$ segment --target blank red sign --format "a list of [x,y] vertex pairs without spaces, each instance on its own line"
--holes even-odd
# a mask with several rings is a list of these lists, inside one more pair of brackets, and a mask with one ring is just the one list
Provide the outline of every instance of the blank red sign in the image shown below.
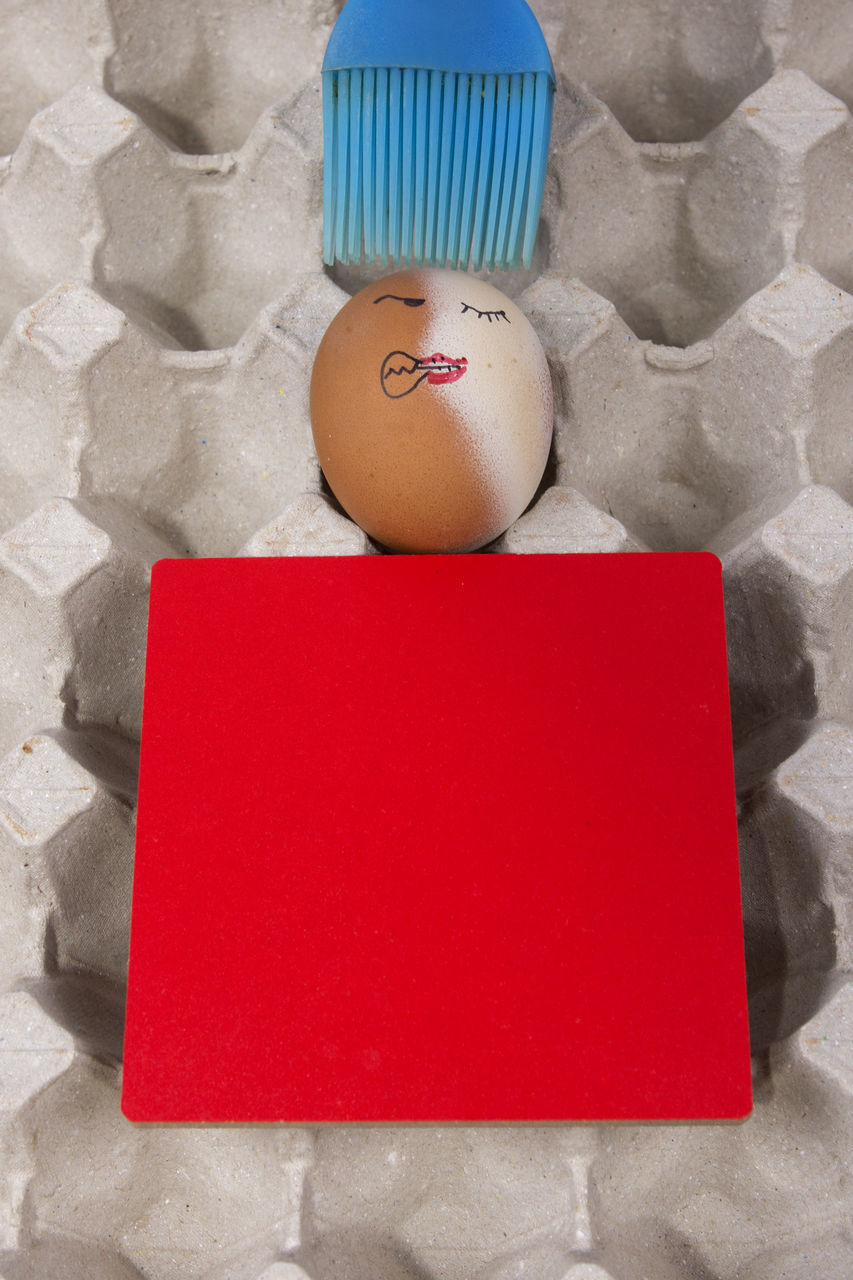
[[395,556],[160,562],[152,583],[122,1105],[128,1118],[149,1121],[528,1121],[739,1117],[752,1106],[720,564],[707,553],[606,556]]

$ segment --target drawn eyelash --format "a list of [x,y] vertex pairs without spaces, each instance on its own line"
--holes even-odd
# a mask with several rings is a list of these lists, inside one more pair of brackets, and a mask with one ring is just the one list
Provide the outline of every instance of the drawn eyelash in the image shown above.
[[462,314],[471,311],[475,313],[478,318],[488,318],[490,325],[493,320],[502,319],[508,323],[511,323],[504,310],[492,311],[482,311],[471,304],[462,302]]

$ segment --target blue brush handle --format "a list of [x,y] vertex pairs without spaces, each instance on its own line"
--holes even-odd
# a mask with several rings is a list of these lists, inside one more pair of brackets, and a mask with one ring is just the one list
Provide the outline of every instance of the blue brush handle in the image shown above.
[[522,71],[547,73],[554,80],[552,61],[538,21],[525,0],[348,0],[331,34],[323,65],[324,70],[376,67],[413,67],[456,73],[504,74]]

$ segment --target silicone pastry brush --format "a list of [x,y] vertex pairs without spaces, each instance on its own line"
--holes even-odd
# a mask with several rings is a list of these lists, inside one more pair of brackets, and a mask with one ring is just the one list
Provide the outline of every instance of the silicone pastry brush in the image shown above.
[[525,0],[348,0],[331,34],[323,65],[324,155],[324,261],[368,261],[492,269],[530,265],[544,186],[555,83],[553,67],[541,28]]

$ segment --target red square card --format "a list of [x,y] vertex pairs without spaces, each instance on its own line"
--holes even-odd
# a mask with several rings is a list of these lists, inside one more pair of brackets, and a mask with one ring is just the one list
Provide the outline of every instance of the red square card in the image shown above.
[[156,565],[152,586],[122,1105],[130,1119],[151,1121],[519,1121],[737,1117],[751,1108],[737,849],[720,566],[710,554],[452,556],[166,561]]

